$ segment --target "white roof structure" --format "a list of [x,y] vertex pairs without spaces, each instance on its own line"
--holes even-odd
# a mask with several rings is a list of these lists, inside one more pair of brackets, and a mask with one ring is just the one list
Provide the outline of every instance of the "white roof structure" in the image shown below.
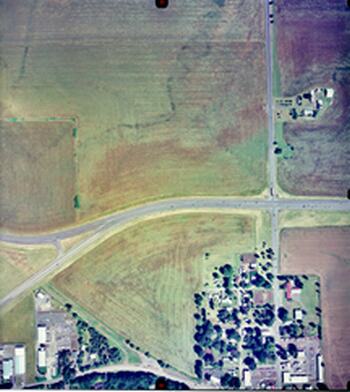
[[309,379],[309,376],[302,374],[292,374],[289,372],[283,372],[282,376],[283,378],[283,383],[286,384],[299,384],[308,383]]
[[210,380],[213,384],[220,385],[220,380],[219,378],[215,376],[211,376],[211,379]]
[[5,359],[3,362],[3,377],[4,381],[6,381],[10,380],[13,375],[13,360],[11,359]]
[[38,339],[38,344],[43,344],[47,343],[47,327],[44,325],[40,325],[37,327]]
[[298,360],[304,360],[305,358],[305,351],[301,350],[298,350],[297,357]]
[[323,356],[321,354],[317,354],[316,358],[317,366],[317,379],[319,382],[323,382],[324,380],[324,373]]
[[313,114],[313,110],[311,109],[306,108],[305,110],[304,108],[304,112],[305,116],[311,116]]
[[326,95],[328,98],[332,98],[334,95],[334,89],[330,88],[327,88],[326,92],[327,91]]
[[302,289],[297,287],[292,287],[291,292],[292,295],[297,295],[301,293],[302,291]]
[[17,375],[21,375],[25,374],[26,370],[25,351],[25,347],[23,346],[16,346],[14,351],[15,357],[15,374]]
[[246,369],[244,369],[243,372],[242,376],[245,387],[251,387],[252,383],[251,385],[251,374],[250,370]]
[[303,318],[303,313],[301,309],[294,309],[294,319],[297,320],[302,320]]
[[39,348],[38,353],[38,367],[42,368],[47,366],[46,363],[46,349],[44,348]]

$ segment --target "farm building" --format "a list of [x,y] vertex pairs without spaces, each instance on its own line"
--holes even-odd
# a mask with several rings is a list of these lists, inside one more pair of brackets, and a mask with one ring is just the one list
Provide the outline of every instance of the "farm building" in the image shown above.
[[16,346],[14,351],[15,367],[15,374],[18,375],[24,375],[26,371],[25,352],[25,347],[21,345],[22,346]]

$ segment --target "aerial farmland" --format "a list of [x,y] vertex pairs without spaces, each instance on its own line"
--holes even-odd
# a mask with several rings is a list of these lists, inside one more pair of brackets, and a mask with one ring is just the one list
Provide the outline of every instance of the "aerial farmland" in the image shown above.
[[[26,128],[26,119],[58,117],[74,117],[78,121],[75,153],[79,168],[76,178],[70,177],[79,190],[80,204],[79,218],[85,220],[131,205],[161,198],[180,196],[259,195],[266,186],[266,163],[267,158],[265,100],[263,4],[257,6],[252,0],[239,7],[231,7],[229,1],[226,7],[220,7],[213,0],[172,2],[166,13],[162,14],[147,1],[104,1],[95,2],[43,1],[36,2],[6,1],[1,3],[1,25],[2,79],[5,87],[2,96],[2,115],[6,118],[20,118]],[[46,209],[51,226],[50,214],[61,214],[59,206],[52,204],[45,206],[40,199],[36,202]],[[58,226],[74,221],[74,209],[69,217],[57,219]],[[72,196],[70,188],[65,195],[70,201]]]
[[350,177],[350,131],[349,124],[350,86],[349,55],[350,51],[349,12],[344,1],[292,1],[277,0],[276,5],[276,24],[277,54],[280,77],[281,96],[291,96],[299,94],[304,90],[319,87],[328,87],[334,89],[335,93],[334,103],[329,107],[322,118],[312,123],[289,122],[284,125],[284,140],[293,147],[294,152],[289,159],[280,159],[278,176],[280,185],[284,191],[294,195],[307,196],[325,196],[346,197]]
[[111,390],[183,389],[302,390],[350,389],[349,323],[350,157],[350,3],[339,0],[0,0],[0,389]]
[[[0,224],[9,229],[23,231],[41,231],[55,228],[59,226],[74,223],[76,214],[74,207],[74,198],[76,194],[76,168],[74,156],[74,141],[72,135],[72,125],[68,122],[13,122],[8,121],[0,123],[0,150],[3,164],[1,172],[0,183],[1,192],[0,205]],[[30,203],[26,202],[30,199]]]

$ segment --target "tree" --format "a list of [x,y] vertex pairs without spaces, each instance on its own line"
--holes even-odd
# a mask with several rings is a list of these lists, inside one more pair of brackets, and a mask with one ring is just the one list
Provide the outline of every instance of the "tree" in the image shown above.
[[200,357],[203,355],[203,350],[201,346],[197,344],[196,343],[193,347],[194,352]]
[[238,377],[233,376],[228,373],[226,373],[221,377],[220,381],[221,385],[222,386],[226,388],[231,388],[236,389],[240,388],[240,381]]
[[293,343],[289,343],[287,346],[287,350],[290,355],[294,358],[296,358],[298,354],[298,350],[296,345]]
[[75,209],[79,209],[81,205],[80,198],[80,196],[79,195],[75,195],[74,198],[74,207]]
[[203,373],[202,369],[203,367],[203,362],[200,360],[196,360],[194,366],[194,371],[198,378],[201,379],[202,379]]
[[233,268],[230,264],[226,264],[224,265],[219,268],[219,272],[226,277],[231,277],[233,273]]
[[195,293],[194,296],[194,301],[197,307],[200,307],[202,303],[203,299],[202,295],[198,293]]
[[243,362],[244,362],[244,364],[248,366],[250,370],[254,370],[256,368],[256,364],[255,360],[251,357],[246,357]]
[[212,353],[207,353],[203,356],[203,360],[204,360],[206,365],[211,364],[214,362],[214,357]]
[[279,319],[283,322],[286,322],[288,319],[288,310],[283,307],[279,307],[278,310],[278,315]]
[[228,339],[233,339],[238,340],[240,339],[240,335],[239,334],[236,330],[232,328],[228,328],[227,330],[226,328],[226,335]]

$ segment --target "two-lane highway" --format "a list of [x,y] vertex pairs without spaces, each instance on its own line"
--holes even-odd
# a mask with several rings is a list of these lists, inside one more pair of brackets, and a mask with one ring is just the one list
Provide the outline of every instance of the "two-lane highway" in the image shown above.
[[53,260],[51,263],[30,277],[0,300],[0,307],[4,306],[25,292],[39,283],[44,279],[76,258],[104,236],[107,231],[119,229],[131,223],[158,216],[161,214],[182,213],[181,212],[210,210],[226,212],[232,210],[232,212],[242,209],[275,211],[275,209],[298,210],[306,209],[311,210],[321,210],[350,211],[350,202],[347,200],[297,200],[277,199],[273,200],[255,199],[217,198],[191,198],[171,199],[147,204],[116,213],[98,220],[92,223],[88,223],[78,227],[67,229],[57,232],[34,236],[27,236],[11,234],[0,234],[0,241],[21,244],[34,244],[51,243],[55,244],[57,241],[90,231],[94,232],[93,234]]

